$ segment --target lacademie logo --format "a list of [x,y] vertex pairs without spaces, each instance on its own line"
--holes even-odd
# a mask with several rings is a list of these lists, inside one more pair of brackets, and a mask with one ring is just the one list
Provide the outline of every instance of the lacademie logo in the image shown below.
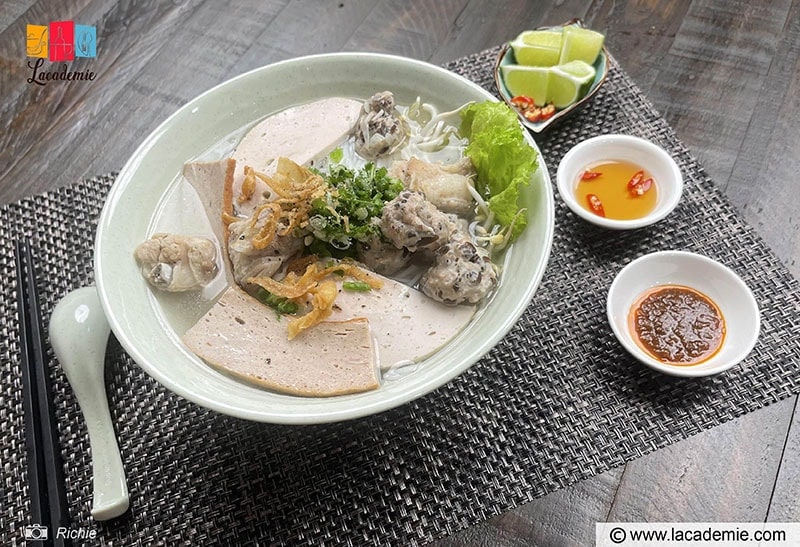
[[32,76],[26,82],[44,86],[49,80],[91,80],[95,79],[95,73],[89,70],[75,71],[70,71],[65,63],[61,70],[45,71],[40,70],[47,58],[51,62],[65,62],[72,61],[76,58],[96,58],[97,41],[96,28],[92,26],[76,24],[71,21],[54,21],[46,25],[40,25],[28,24],[26,30],[26,53],[29,58],[36,58],[36,61],[28,61],[27,65],[32,71]]

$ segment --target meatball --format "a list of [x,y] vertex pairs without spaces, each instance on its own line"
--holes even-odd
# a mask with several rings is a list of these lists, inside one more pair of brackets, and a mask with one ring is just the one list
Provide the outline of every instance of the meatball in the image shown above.
[[392,92],[384,91],[374,95],[364,103],[361,113],[356,125],[355,136],[355,150],[361,156],[367,159],[375,159],[392,153],[405,143],[406,133],[403,123],[396,115],[394,98]]
[[357,247],[360,261],[373,271],[380,274],[389,276],[395,274],[407,264],[410,258],[411,254],[407,249],[397,248],[391,243],[384,241],[381,237],[376,235],[366,242],[358,242]]
[[446,243],[450,238],[453,224],[450,217],[428,202],[421,193],[405,190],[384,206],[380,224],[383,235],[398,248],[404,248],[411,252],[422,250],[434,251]]
[[135,256],[142,274],[151,285],[165,291],[176,292],[188,291],[198,289],[211,282],[217,274],[217,253],[215,243],[206,238],[164,233],[158,233],[135,248]]
[[433,299],[448,305],[455,305],[464,303],[475,304],[482,300],[497,283],[497,272],[487,250],[472,243],[466,234],[458,233],[436,252],[434,265],[425,272],[420,281],[420,287],[423,293]]

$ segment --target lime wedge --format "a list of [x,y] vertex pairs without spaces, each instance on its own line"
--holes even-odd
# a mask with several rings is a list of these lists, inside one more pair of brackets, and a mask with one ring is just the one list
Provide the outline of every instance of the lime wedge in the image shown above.
[[548,85],[551,69],[546,67],[515,65],[502,65],[501,69],[504,81],[508,90],[512,96],[517,96],[521,95],[529,97],[538,105],[542,105],[546,103],[548,92]]
[[520,33],[515,40],[528,45],[534,45],[560,48],[562,39],[562,29],[541,29],[539,30],[527,30]]
[[572,26],[566,26],[563,31],[560,56],[557,64],[563,64],[575,60],[580,60],[592,65],[596,61],[604,42],[604,35],[595,31],[584,28]]
[[596,74],[596,70],[592,65],[580,60],[575,60],[556,66],[559,70],[582,80],[589,77],[589,81],[593,80]]
[[514,52],[517,63],[522,65],[535,66],[551,66],[557,64],[561,53],[562,43],[562,32],[559,30],[531,30],[523,32],[510,44]]
[[583,61],[573,61],[562,65],[551,67],[548,81],[547,92],[547,101],[553,103],[556,108],[563,108],[580,100],[588,91],[594,79],[595,69]]

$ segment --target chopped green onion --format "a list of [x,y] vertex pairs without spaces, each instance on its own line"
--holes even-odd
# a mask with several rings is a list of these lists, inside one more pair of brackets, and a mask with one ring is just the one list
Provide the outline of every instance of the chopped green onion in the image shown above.
[[329,156],[330,160],[334,163],[339,163],[342,161],[344,154],[343,150],[340,146],[330,152]]
[[257,299],[277,312],[278,316],[285,314],[293,314],[297,312],[299,308],[297,303],[284,297],[279,297],[268,291],[262,287],[258,287],[255,295]]
[[336,162],[328,167],[328,173],[320,173],[324,178],[329,189],[326,195],[312,201],[312,210],[309,216],[309,225],[311,233],[316,240],[321,241],[328,247],[330,255],[340,257],[354,255],[356,242],[365,242],[380,234],[379,223],[374,219],[380,219],[384,204],[397,196],[403,188],[403,183],[398,179],[389,176],[386,168],[376,166],[372,163],[367,163],[362,169],[351,169]]
[[362,281],[345,281],[342,285],[343,289],[346,290],[356,292],[366,292],[371,290],[371,286],[367,283]]

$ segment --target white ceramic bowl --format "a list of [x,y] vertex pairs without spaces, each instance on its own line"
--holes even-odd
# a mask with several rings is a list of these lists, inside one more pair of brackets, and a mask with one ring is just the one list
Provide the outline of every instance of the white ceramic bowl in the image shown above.
[[[300,103],[331,96],[366,98],[384,89],[393,91],[400,104],[410,104],[418,96],[446,111],[470,101],[496,100],[492,95],[474,83],[441,68],[420,61],[380,54],[342,53],[297,58],[260,68],[225,82],[184,105],[153,132],[126,163],[110,193],[99,222],[95,251],[95,275],[102,305],[117,338],[128,353],[148,374],[179,395],[216,411],[256,421],[293,424],[329,422],[364,416],[395,407],[428,393],[469,368],[507,333],[528,305],[544,273],[553,237],[553,199],[547,168],[542,160],[523,196],[530,223],[508,255],[499,287],[493,298],[460,334],[403,378],[386,382],[378,391],[328,398],[304,398],[275,393],[240,382],[209,367],[185,347],[179,337],[202,312],[182,304],[181,297],[157,299],[137,271],[132,250],[151,235],[158,208],[167,192],[173,191],[184,162],[198,156],[233,132],[269,114]],[[203,215],[189,213],[184,221],[191,223]],[[527,136],[529,144],[536,149],[534,141]],[[191,228],[201,230],[202,223]]]
[[[610,229],[624,230],[640,228],[654,223],[666,217],[679,203],[683,188],[683,179],[679,168],[671,156],[662,148],[647,140],[635,136],[611,134],[594,137],[581,142],[566,153],[559,164],[557,172],[557,186],[559,194],[568,207],[577,215],[589,222]],[[579,204],[575,195],[580,176],[588,167],[605,160],[628,161],[642,166],[652,174],[658,186],[658,198],[654,210],[642,218],[630,220],[618,220],[605,218],[592,213]]]
[[[607,297],[607,315],[614,334],[627,351],[644,364],[663,373],[676,376],[695,377],[716,374],[733,367],[748,355],[757,341],[760,327],[760,313],[753,294],[740,277],[727,267],[703,255],[681,251],[664,251],[645,255],[631,262],[621,270],[612,283]],[[725,320],[726,332],[722,347],[708,360],[696,365],[686,366],[671,365],[659,361],[648,354],[637,344],[629,328],[628,320],[629,312],[639,296],[649,289],[666,284],[687,286],[704,294],[717,304]]]

